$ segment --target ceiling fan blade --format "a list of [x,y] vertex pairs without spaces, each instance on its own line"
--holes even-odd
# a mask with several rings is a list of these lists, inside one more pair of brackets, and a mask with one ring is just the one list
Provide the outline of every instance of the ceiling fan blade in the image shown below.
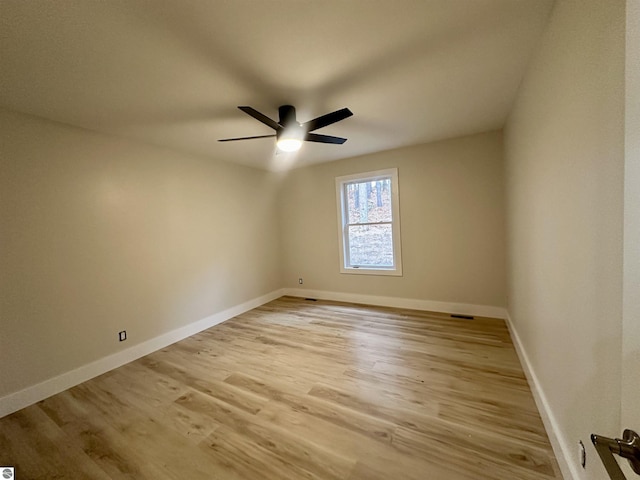
[[222,142],[226,142],[244,140],[256,139],[260,138],[277,137],[275,136],[277,135],[274,134],[270,135],[264,135],[256,136],[244,137],[234,138],[220,139],[217,141]]
[[256,119],[262,123],[270,127],[275,130],[279,130],[281,127],[277,122],[273,120],[249,106],[238,106],[239,109]]
[[344,144],[348,139],[340,137],[310,133],[309,133],[305,136],[304,140],[312,142],[322,143],[337,144]]
[[321,116],[309,121],[302,124],[306,131],[309,132],[316,130],[329,125],[345,119],[353,115],[353,114],[348,108],[344,108]]

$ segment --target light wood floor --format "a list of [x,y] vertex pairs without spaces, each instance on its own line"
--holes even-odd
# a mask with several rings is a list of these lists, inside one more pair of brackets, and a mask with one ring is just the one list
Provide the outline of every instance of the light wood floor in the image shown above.
[[305,300],[284,297],[0,420],[0,465],[15,465],[17,479],[53,478],[94,479],[215,479],[476,480],[481,479],[506,480],[561,479],[558,468],[504,322],[493,319],[460,320],[441,314]]

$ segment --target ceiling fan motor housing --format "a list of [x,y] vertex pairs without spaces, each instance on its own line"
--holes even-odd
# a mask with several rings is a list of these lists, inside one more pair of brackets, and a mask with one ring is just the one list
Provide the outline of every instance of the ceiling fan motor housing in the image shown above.
[[278,108],[279,116],[279,124],[284,127],[286,127],[295,125],[300,126],[297,121],[295,107],[290,105],[283,105]]

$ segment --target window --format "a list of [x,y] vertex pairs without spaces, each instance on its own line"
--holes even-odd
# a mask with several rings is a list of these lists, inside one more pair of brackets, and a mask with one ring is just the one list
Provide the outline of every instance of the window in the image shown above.
[[336,178],[336,187],[340,243],[340,273],[384,275],[402,275],[400,240],[400,225],[398,191],[398,170],[395,168]]

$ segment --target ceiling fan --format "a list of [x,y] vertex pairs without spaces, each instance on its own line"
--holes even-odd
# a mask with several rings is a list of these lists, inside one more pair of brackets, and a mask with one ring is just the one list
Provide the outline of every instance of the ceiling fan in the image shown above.
[[279,121],[277,122],[249,106],[239,106],[238,108],[259,121],[275,130],[276,134],[222,139],[217,141],[224,142],[273,137],[277,137],[277,145],[280,150],[289,152],[298,150],[301,146],[303,141],[334,144],[342,144],[346,142],[347,138],[311,133],[311,132],[345,119],[354,115],[347,107],[321,116],[304,123],[299,123],[296,118],[296,112],[294,107],[290,105],[283,105],[278,108],[279,116]]

